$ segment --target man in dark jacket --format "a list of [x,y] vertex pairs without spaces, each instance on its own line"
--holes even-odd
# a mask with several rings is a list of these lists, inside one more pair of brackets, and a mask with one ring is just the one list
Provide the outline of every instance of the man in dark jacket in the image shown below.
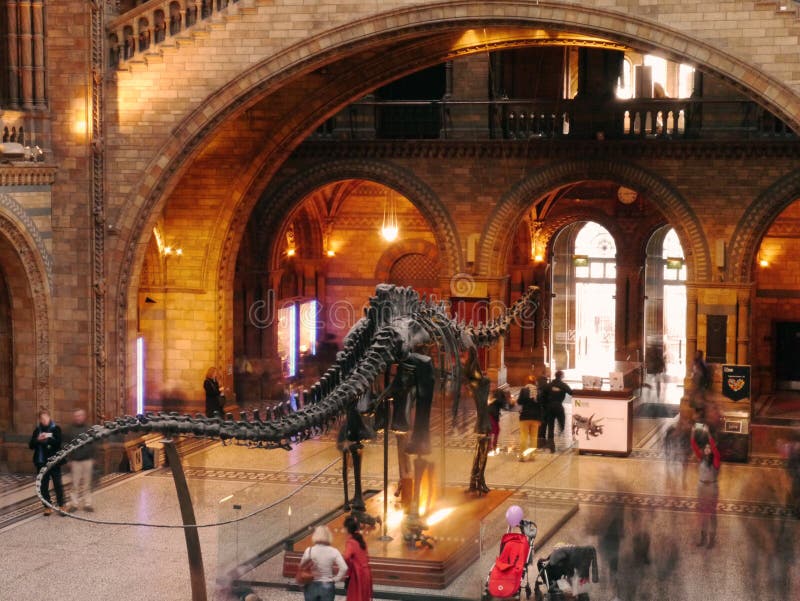
[[[70,467],[72,478],[72,489],[71,489],[69,510],[74,511],[82,506],[88,512],[93,511],[92,498],[92,482],[95,451],[94,444],[88,444],[81,447],[71,455]],[[76,438],[89,430],[86,412],[82,409],[76,409],[73,413],[73,422],[68,431],[70,440]]]
[[[33,432],[28,447],[34,451],[33,460],[37,472],[41,470],[52,456],[60,449],[62,441],[62,429],[52,420],[48,409],[41,409],[38,415],[39,423]],[[55,465],[41,481],[41,493],[43,498],[50,502],[50,495],[49,486],[51,477],[54,486],[59,507],[66,511],[60,464]],[[51,509],[45,505],[44,515],[51,515]]]
[[565,414],[563,406],[563,402],[567,394],[572,394],[572,389],[563,380],[563,371],[559,370],[555,373],[555,377],[546,387],[546,400],[545,413],[547,445],[551,453],[555,452],[555,436],[554,429],[557,420],[561,431],[563,432],[565,425]]

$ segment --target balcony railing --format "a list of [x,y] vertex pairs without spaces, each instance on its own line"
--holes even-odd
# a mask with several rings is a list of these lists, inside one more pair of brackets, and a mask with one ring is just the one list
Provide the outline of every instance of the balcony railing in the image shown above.
[[109,23],[108,28],[109,67],[115,68],[124,62],[133,58],[138,54],[154,50],[158,45],[208,19],[215,13],[224,10],[240,0],[151,0],[126,12]]
[[488,101],[395,101],[363,100],[352,104],[319,127],[312,137],[343,139],[458,139],[471,138],[529,140],[542,138],[689,139],[795,138],[794,132],[768,111],[750,100],[726,99],[647,99],[617,100],[601,104],[584,100],[503,100]]

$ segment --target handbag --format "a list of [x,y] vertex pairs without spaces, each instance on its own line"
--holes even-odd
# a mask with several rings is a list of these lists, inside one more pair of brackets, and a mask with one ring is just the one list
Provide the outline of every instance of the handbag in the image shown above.
[[309,550],[309,558],[301,562],[295,576],[296,583],[302,586],[305,586],[312,582],[314,578],[313,569],[314,562],[311,558],[311,550]]

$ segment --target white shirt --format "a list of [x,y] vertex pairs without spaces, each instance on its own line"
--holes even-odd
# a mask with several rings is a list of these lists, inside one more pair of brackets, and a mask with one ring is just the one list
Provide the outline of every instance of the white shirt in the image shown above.
[[[338,549],[329,545],[316,544],[306,549],[302,557],[301,562],[306,561],[310,556],[314,564],[313,570],[314,576],[314,581],[325,582],[340,582],[345,578],[347,571],[347,566],[345,561]],[[338,572],[334,578],[333,567],[335,563],[338,567]]]

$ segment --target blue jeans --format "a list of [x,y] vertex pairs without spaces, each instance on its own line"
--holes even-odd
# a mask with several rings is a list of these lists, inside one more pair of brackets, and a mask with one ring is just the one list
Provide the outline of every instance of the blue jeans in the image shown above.
[[335,596],[334,582],[327,582],[313,581],[304,588],[304,595],[305,601],[333,601]]

